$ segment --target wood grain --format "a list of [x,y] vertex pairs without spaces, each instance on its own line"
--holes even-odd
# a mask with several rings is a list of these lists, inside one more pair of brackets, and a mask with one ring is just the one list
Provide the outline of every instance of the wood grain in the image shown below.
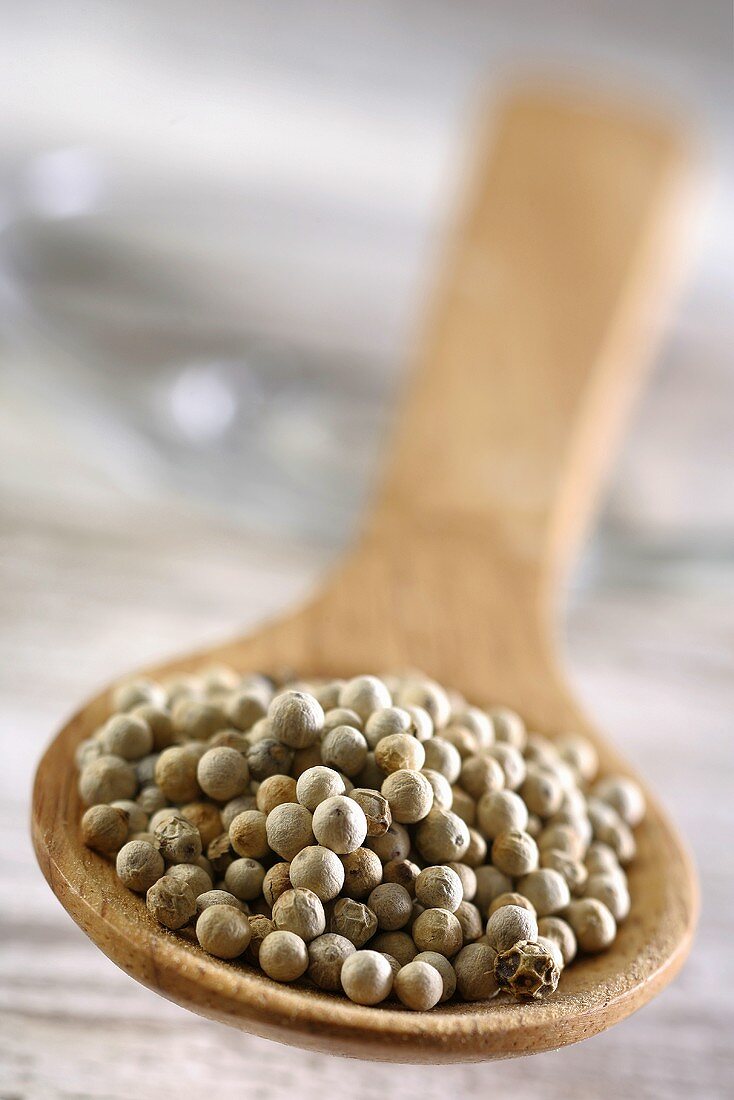
[[[222,658],[243,669],[291,667],[305,676],[418,665],[482,704],[502,700],[518,708],[534,727],[549,734],[573,727],[594,734],[559,675],[549,615],[551,595],[588,514],[605,454],[647,350],[650,310],[668,279],[659,248],[682,172],[678,143],[659,125],[604,110],[580,111],[568,102],[530,94],[513,100],[503,111],[494,148],[483,147],[472,204],[447,268],[412,395],[405,406],[382,492],[359,546],[315,601],[297,613],[245,638],[151,670],[197,666]],[[553,1049],[598,1032],[649,1000],[676,972],[688,951],[697,910],[696,880],[678,837],[652,798],[630,883],[635,905],[611,952],[583,961],[564,974],[558,995],[541,1005],[522,1006],[500,1000],[479,1006],[451,1005],[426,1015],[363,1008],[301,988],[280,987],[243,966],[219,964],[185,941],[153,926],[141,902],[118,885],[111,868],[81,847],[72,759],[75,743],[93,730],[110,708],[106,691],[81,710],[55,739],[39,767],[34,794],[34,842],[43,871],[65,907],[106,953],[140,981],[204,1015],[303,1047],[391,1061],[467,1061]],[[599,741],[604,766],[627,770],[611,748]]]

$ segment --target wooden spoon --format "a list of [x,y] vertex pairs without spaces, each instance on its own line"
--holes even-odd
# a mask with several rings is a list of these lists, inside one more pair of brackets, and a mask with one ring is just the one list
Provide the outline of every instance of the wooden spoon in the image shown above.
[[[683,159],[677,138],[656,122],[560,96],[528,93],[513,97],[501,110],[491,138],[482,138],[474,196],[447,263],[417,377],[399,421],[395,446],[380,497],[358,546],[311,604],[245,638],[141,672],[154,676],[226,661],[242,671],[292,668],[305,677],[417,667],[483,705],[500,701],[520,711],[531,728],[548,734],[582,730],[598,744],[604,769],[630,771],[579,711],[559,670],[550,613],[560,574],[587,518],[604,459],[649,348],[651,311],[671,277],[668,243]],[[143,901],[118,884],[113,867],[81,845],[74,749],[109,714],[109,690],[81,709],[55,738],[37,770],[33,806],[33,838],[42,870],[65,908],[110,958],[142,983],[202,1015],[293,1045],[372,1059],[435,1062],[489,1059],[549,1050],[597,1033],[644,1004],[675,975],[689,950],[697,909],[696,879],[684,846],[648,790],[648,817],[638,833],[639,854],[630,871],[632,911],[609,952],[580,960],[564,973],[557,994],[539,1004],[521,1005],[502,998],[481,1004],[454,1004],[416,1015],[393,1004],[368,1009],[303,986],[280,986],[247,966],[218,962],[184,939],[164,931],[148,916]]]

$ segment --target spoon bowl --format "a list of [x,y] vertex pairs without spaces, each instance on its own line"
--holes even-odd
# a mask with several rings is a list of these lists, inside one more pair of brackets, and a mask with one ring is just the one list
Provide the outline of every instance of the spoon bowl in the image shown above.
[[[309,605],[240,639],[139,672],[154,678],[225,663],[243,672],[292,670],[303,678],[418,667],[479,705],[506,703],[523,715],[529,728],[550,736],[576,730],[595,741],[603,771],[632,773],[579,710],[559,668],[552,618],[563,570],[586,522],[604,462],[649,346],[654,311],[671,279],[669,244],[683,159],[679,141],[661,123],[597,105],[581,107],[569,97],[532,91],[507,100],[491,136],[483,136],[469,213],[455,235],[415,380],[403,411],[381,491],[358,545]],[[37,770],[33,803],[33,838],[41,869],[65,908],[107,956],[142,983],[202,1015],[291,1045],[369,1059],[402,1062],[476,1061],[551,1050],[599,1032],[647,1002],[677,973],[689,949],[698,906],[695,876],[683,844],[643,782],[649,813],[637,832],[638,854],[629,871],[632,911],[608,952],[578,960],[564,972],[556,995],[526,1006],[502,996],[486,1003],[441,1005],[428,1013],[410,1013],[392,1002],[373,1009],[300,985],[280,986],[244,963],[224,963],[203,953],[190,934],[168,934],[149,916],[143,900],[120,885],[113,866],[83,846],[74,749],[111,713],[110,687],[84,706],[52,741]]]

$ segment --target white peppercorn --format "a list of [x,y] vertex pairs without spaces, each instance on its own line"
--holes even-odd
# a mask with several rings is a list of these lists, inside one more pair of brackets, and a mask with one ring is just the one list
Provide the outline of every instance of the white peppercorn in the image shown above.
[[[249,730],[244,733],[245,739],[249,747],[253,746],[258,742],[265,740],[273,741],[272,726],[268,718],[265,717],[257,720]],[[293,750],[287,750],[287,754],[290,754],[291,760],[293,756]],[[282,746],[284,753],[286,752],[286,746]],[[280,742],[275,743],[280,745]]]
[[577,944],[575,935],[570,925],[563,919],[554,916],[541,918],[538,922],[538,931],[544,938],[552,940],[557,944],[562,957],[563,965],[567,966],[573,961],[577,952]]
[[129,762],[118,756],[105,754],[91,760],[83,767],[79,779],[79,792],[82,802],[88,806],[104,803],[110,803],[115,800],[132,798],[137,790],[137,778],[134,769]]
[[529,873],[519,880],[518,889],[533,905],[539,917],[555,915],[567,906],[570,901],[570,893],[568,885],[565,879],[558,871],[548,868],[540,868]]
[[454,961],[457,991],[464,1001],[473,1002],[490,999],[498,993],[499,989],[495,974],[496,953],[489,945],[481,943],[472,943],[462,948]]
[[339,697],[339,706],[354,710],[365,723],[373,712],[391,706],[392,700],[390,693],[384,683],[375,676],[367,675],[355,677],[346,682],[341,689]]
[[475,870],[463,862],[450,862],[447,866],[457,874],[461,883],[463,898],[464,901],[473,901],[477,890],[477,880]]
[[344,794],[345,788],[344,780],[340,774],[332,768],[319,765],[308,769],[299,776],[296,785],[296,800],[313,813],[319,804],[329,798]]
[[176,736],[170,714],[164,707],[149,703],[136,706],[129,711],[130,716],[143,720],[148,726],[151,732],[153,740],[153,751],[159,752],[173,744]]
[[81,772],[86,765],[103,754],[103,749],[101,743],[94,738],[87,738],[80,742],[76,747],[74,754],[74,759],[77,769]]
[[376,886],[369,895],[367,903],[376,916],[379,930],[389,932],[398,931],[408,923],[412,914],[412,898],[405,888],[396,883],[385,882]]
[[260,782],[272,775],[289,773],[293,760],[293,749],[268,735],[252,744],[246,757],[251,779]]
[[229,801],[222,807],[217,807],[220,815],[222,829],[228,831],[231,824],[235,817],[239,814],[248,810],[258,809],[256,795],[245,794],[233,799]]
[[528,833],[521,830],[512,829],[500,834],[495,839],[492,845],[492,862],[499,870],[511,877],[518,877],[529,873],[537,868],[539,860],[539,855],[536,842]]
[[256,795],[256,808],[267,816],[276,806],[297,801],[296,786],[296,781],[291,777],[283,775],[275,775],[267,778],[260,783]]
[[323,734],[340,725],[348,725],[363,731],[363,723],[362,719],[356,711],[350,708],[342,707],[335,707],[326,711],[324,719]]
[[370,944],[370,948],[385,954],[397,961],[400,967],[406,965],[414,959],[417,953],[417,949],[411,935],[404,930],[400,930],[392,932],[381,932],[374,936]]
[[551,955],[557,968],[559,975],[564,968],[563,954],[556,940],[539,934],[535,941],[538,945]]
[[366,844],[375,852],[384,863],[399,861],[407,858],[411,848],[410,837],[405,827],[396,821],[392,821],[389,827],[382,835],[367,838]]
[[453,800],[453,792],[451,786],[446,778],[440,773],[428,768],[422,768],[421,773],[429,782],[433,791],[433,805],[447,810],[452,808]]
[[443,864],[460,860],[469,846],[469,830],[464,821],[453,810],[445,810],[439,807],[434,807],[420,823],[415,834],[416,847],[423,858],[430,863]]
[[262,886],[263,897],[271,909],[280,895],[293,887],[290,878],[290,862],[281,862],[273,865],[265,874]]
[[551,771],[537,765],[530,765],[527,770],[526,778],[521,787],[520,792],[528,810],[542,818],[546,818],[559,810],[563,796],[563,789],[557,777]]
[[636,853],[636,844],[631,828],[609,807],[616,820],[605,821],[594,827],[594,834],[595,838],[611,847],[615,853],[619,862],[625,867],[634,857]]
[[183,817],[177,814],[167,818],[153,829],[159,851],[165,860],[171,863],[191,863],[199,857],[202,853],[201,837],[197,829]]
[[476,754],[467,757],[463,761],[460,776],[460,785],[473,799],[478,800],[486,793],[499,790],[504,787],[505,781],[504,770],[495,758],[487,754]]
[[434,967],[441,977],[442,983],[442,993],[440,999],[441,1003],[451,999],[456,991],[456,973],[452,964],[446,957],[435,952],[428,951],[416,954],[414,961],[424,962]]
[[456,872],[447,866],[431,866],[420,872],[415,884],[415,896],[418,902],[426,908],[442,908],[454,913],[463,899],[463,889],[461,880]]
[[425,750],[422,742],[407,733],[396,733],[382,738],[374,749],[375,761],[382,771],[388,775],[401,770],[419,770],[425,765]]
[[215,748],[224,747],[233,749],[245,757],[250,747],[250,741],[245,733],[233,728],[226,728],[218,732],[208,739],[207,744],[208,748]]
[[246,950],[246,957],[252,962],[259,966],[259,957],[260,949],[265,938],[275,931],[275,926],[272,920],[268,917],[262,914],[249,914],[249,919],[251,934],[250,942]]
[[409,732],[421,742],[425,742],[432,738],[434,734],[434,723],[426,709],[418,705],[410,704],[399,708],[404,710],[410,717],[410,727]]
[[451,785],[457,784],[461,771],[462,759],[456,747],[442,737],[434,737],[424,743],[425,761],[425,767],[437,772],[444,776]]
[[479,743],[475,735],[468,729],[462,726],[452,724],[440,731],[440,739],[452,745],[457,751],[462,760],[479,753],[480,749]]
[[309,810],[297,803],[285,803],[276,807],[268,814],[266,822],[266,838],[270,848],[285,860],[292,860],[297,853],[314,842],[313,819]]
[[166,806],[167,802],[166,796],[156,784],[146,784],[139,792],[136,799],[141,808],[147,815],[151,815]]
[[452,786],[452,810],[470,827],[474,826],[476,819],[476,801],[469,795],[458,785]]
[[604,903],[595,898],[586,898],[571,902],[563,916],[575,934],[578,946],[584,953],[595,953],[601,951],[610,946],[616,935],[616,923],[612,914]]
[[196,864],[180,863],[169,867],[166,874],[189,884],[196,900],[202,894],[212,890],[213,886],[212,878],[206,870]]
[[150,753],[153,747],[153,734],[146,721],[140,718],[125,714],[115,714],[102,727],[99,734],[99,738],[105,752],[110,755],[117,756],[129,761],[136,761]]
[[181,804],[197,800],[201,794],[197,776],[198,760],[183,746],[172,746],[163,750],[158,759],[155,770],[155,782],[169,801]]
[[165,700],[165,694],[162,688],[152,681],[143,678],[139,678],[118,684],[112,692],[112,706],[115,712],[129,711],[138,706],[146,704],[161,706]]
[[227,905],[236,907],[242,912],[247,913],[247,905],[239,899],[233,894],[227,891],[220,889],[210,889],[199,894],[196,898],[196,912],[199,916],[203,910],[214,905]]
[[224,708],[227,720],[236,728],[243,731],[247,731],[259,720],[266,716],[268,700],[262,692],[250,690],[236,692],[229,697]]
[[338,698],[345,681],[341,679],[333,679],[316,685],[312,688],[312,693],[325,711],[338,706]]
[[606,776],[600,780],[593,789],[593,795],[612,806],[625,824],[633,828],[640,824],[644,818],[646,810],[645,797],[639,785],[632,779],[622,776]]
[[251,934],[250,924],[247,916],[234,906],[217,904],[206,907],[196,921],[196,935],[201,947],[210,954],[222,959],[233,959],[242,955],[250,942]]
[[190,886],[184,881],[165,875],[152,884],[146,893],[146,905],[150,913],[169,930],[177,930],[189,922],[196,914],[196,902]]
[[165,806],[152,814],[149,819],[148,828],[150,832],[154,833],[157,827],[170,819],[180,816],[178,809],[173,806]]
[[309,889],[295,888],[281,894],[274,904],[272,911],[272,918],[277,929],[293,932],[307,943],[325,931],[326,921],[322,903],[315,893]]
[[353,800],[345,796],[341,795],[328,798],[319,804],[313,814],[313,834],[320,845],[328,848],[340,855],[345,855],[361,847],[367,835],[367,820],[361,807]]
[[198,801],[181,806],[180,815],[197,829],[200,835],[203,848],[207,848],[210,843],[223,832],[222,816],[218,808],[211,803]]
[[389,829],[392,819],[391,812],[386,798],[376,791],[363,788],[355,788],[349,793],[349,797],[359,805],[365,815],[367,823],[367,837],[374,837],[383,835]]
[[482,915],[476,905],[467,901],[462,901],[456,909],[455,914],[461,926],[464,945],[480,940],[483,936],[484,930],[484,923]]
[[453,712],[448,726],[459,726],[468,730],[475,736],[479,748],[487,748],[494,742],[495,736],[492,722],[487,714],[477,707],[463,705],[460,709]]
[[219,746],[206,751],[198,762],[197,771],[197,780],[203,792],[216,801],[225,802],[244,793],[249,781],[249,770],[245,757],[234,748]]
[[537,937],[538,931],[537,920],[534,912],[520,906],[509,904],[496,909],[494,913],[488,919],[486,928],[487,942],[498,954],[512,947],[515,943],[526,940],[533,940]]
[[365,763],[362,769],[353,779],[355,787],[359,789],[374,790],[378,791],[384,779],[384,774],[377,764],[374,758],[374,753],[370,751],[367,755]]
[[435,968],[426,962],[414,960],[399,970],[394,979],[394,990],[402,1004],[414,1011],[427,1011],[434,1007],[442,998],[444,985],[441,976]]
[[545,850],[554,850],[563,852],[574,859],[579,861],[583,858],[586,847],[582,837],[570,824],[562,823],[547,824],[538,837],[538,846],[541,853]]
[[143,787],[154,782],[155,776],[155,768],[159,753],[153,752],[145,756],[134,762],[136,777],[139,787]]
[[585,864],[590,874],[605,873],[611,873],[621,870],[620,865],[615,852],[612,848],[601,842],[593,842],[587,850],[585,857]]
[[349,777],[356,776],[362,769],[366,761],[368,749],[367,743],[362,733],[356,728],[341,724],[328,732],[321,741],[321,756],[324,764],[335,769]]
[[291,931],[276,929],[264,938],[259,949],[258,961],[261,968],[269,977],[280,982],[288,982],[296,980],[306,972],[309,962],[308,950],[303,940]]
[[390,773],[382,784],[381,793],[388,802],[393,819],[402,824],[412,824],[423,820],[429,813],[433,804],[433,790],[429,781],[420,772],[404,769]]
[[252,901],[259,897],[262,891],[265,874],[265,870],[261,863],[251,857],[242,857],[231,862],[226,869],[224,875],[224,882],[227,889],[237,898],[243,901]]
[[353,852],[343,855],[341,859],[344,871],[344,881],[342,892],[345,896],[364,901],[374,888],[382,882],[382,864],[376,853],[369,848],[361,847]]
[[528,910],[535,915],[535,909],[532,903],[523,895],[514,891],[510,891],[499,895],[493,899],[489,906],[488,915],[490,918],[499,908],[510,905],[517,906]]
[[342,987],[348,998],[357,1004],[368,1005],[375,1005],[386,999],[392,990],[393,980],[393,972],[389,962],[376,950],[357,950],[343,961],[340,978]]
[[521,717],[509,707],[497,706],[492,708],[487,712],[492,724],[496,741],[508,744],[520,750],[524,748],[526,738],[525,725]]
[[128,834],[128,840],[143,840],[155,846],[155,838],[153,834],[147,831],[142,832],[132,833]]
[[463,946],[463,935],[460,923],[454,914],[445,909],[437,908],[427,909],[419,915],[412,928],[412,934],[415,945],[421,951],[431,950],[449,957],[455,955]]
[[418,706],[427,711],[436,730],[441,730],[446,726],[451,715],[451,705],[446,691],[434,681],[427,679],[407,681],[398,692],[397,703],[402,707]]
[[381,740],[392,735],[410,733],[412,724],[411,716],[404,708],[394,707],[385,707],[372,712],[364,725],[364,734],[370,749],[374,750]]
[[129,815],[123,808],[102,804],[91,807],[85,811],[81,823],[82,840],[86,846],[102,854],[109,855],[116,853],[126,842],[129,832]]
[[323,902],[335,899],[340,893],[344,885],[345,871],[341,858],[330,850],[319,845],[309,845],[296,854],[290,864],[289,876],[292,887],[309,889]]
[[410,860],[403,859],[401,860],[390,860],[383,865],[383,883],[395,883],[405,888],[412,899],[415,893],[415,882],[420,872],[420,868]]
[[174,728],[179,736],[186,739],[205,741],[219,730],[226,727],[227,723],[222,709],[215,703],[193,698],[183,698],[176,701],[171,707],[171,716]]
[[524,781],[527,773],[527,765],[521,752],[511,744],[505,743],[497,743],[487,750],[488,754],[500,764],[504,775],[504,784],[507,789],[515,791],[519,789]]
[[345,937],[359,949],[372,938],[377,930],[377,918],[367,905],[352,899],[340,899],[334,904],[329,917],[329,931]]
[[557,743],[557,748],[561,757],[573,770],[580,781],[591,782],[597,774],[599,764],[597,751],[589,739],[578,735],[568,735],[559,739]]
[[553,763],[558,757],[556,749],[554,745],[549,738],[536,732],[531,732],[526,734],[526,741],[524,749],[524,754],[527,761],[542,766]]
[[572,894],[578,895],[583,893],[588,877],[588,870],[582,862],[564,852],[553,849],[543,849],[540,853],[540,864],[542,869],[551,869],[561,874],[565,880]]
[[341,990],[341,973],[343,965],[346,959],[356,952],[356,948],[346,937],[333,933],[326,933],[312,940],[308,945],[308,954],[309,958],[308,977],[320,988],[327,991],[334,992]]
[[584,893],[586,897],[597,899],[605,904],[618,924],[623,922],[629,914],[631,906],[631,899],[624,874],[620,871],[616,873],[601,873],[590,876],[586,884]]
[[475,829],[470,826],[468,830],[469,836],[469,844],[462,857],[462,864],[473,869],[478,869],[481,865],[485,863],[487,856],[487,843],[483,836]]
[[479,830],[487,839],[493,839],[502,833],[511,830],[526,830],[528,819],[528,810],[522,798],[515,791],[505,790],[496,790],[483,794],[477,804],[477,818]]

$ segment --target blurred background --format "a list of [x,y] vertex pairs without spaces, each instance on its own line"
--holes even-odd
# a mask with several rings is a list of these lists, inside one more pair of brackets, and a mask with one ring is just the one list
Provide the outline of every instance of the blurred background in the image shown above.
[[[734,711],[734,320],[734,134],[732,130],[731,7],[723,1],[646,0],[353,3],[61,3],[32,1],[4,9],[0,48],[0,694],[3,765],[0,781],[0,1097],[157,1096],[175,1074],[183,1097],[210,1082],[263,1099],[348,1087],[361,1099],[399,1090],[406,1099],[503,1087],[517,1097],[730,1096],[732,1065],[726,1034],[734,1019],[734,971],[725,951],[731,920],[731,848],[709,840],[731,829],[731,716]],[[692,960],[677,983],[640,1015],[587,1044],[520,1063],[436,1070],[371,1067],[285,1050],[197,1019],[131,982],[90,945],[62,911],[36,870],[26,833],[30,782],[41,748],[67,712],[99,685],[144,661],[232,634],[306,593],[352,534],[372,484],[391,413],[461,188],[473,121],[505,88],[537,77],[667,114],[691,136],[696,182],[686,222],[687,276],[611,479],[597,528],[573,576],[564,629],[573,679],[587,707],[657,788],[695,848],[704,887],[703,925]]]

